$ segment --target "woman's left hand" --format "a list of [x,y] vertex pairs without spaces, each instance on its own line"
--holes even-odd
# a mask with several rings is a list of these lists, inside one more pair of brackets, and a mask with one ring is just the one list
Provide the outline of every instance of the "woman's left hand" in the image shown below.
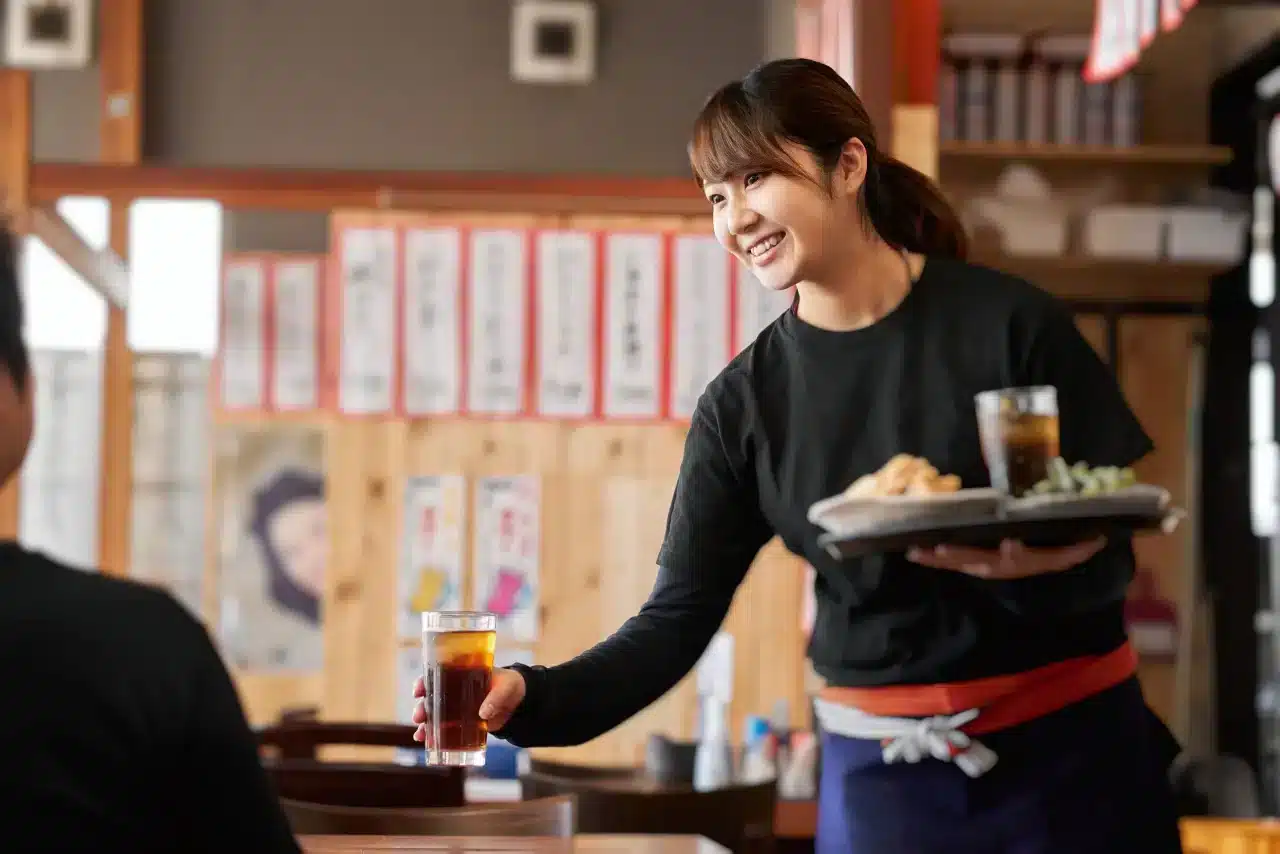
[[1086,561],[1102,549],[1106,541],[1104,537],[1063,547],[1045,548],[1031,548],[1011,539],[1003,542],[998,550],[953,546],[940,546],[930,549],[912,548],[907,553],[908,560],[933,568],[957,571],[983,579],[1004,580],[1024,578],[1067,570]]

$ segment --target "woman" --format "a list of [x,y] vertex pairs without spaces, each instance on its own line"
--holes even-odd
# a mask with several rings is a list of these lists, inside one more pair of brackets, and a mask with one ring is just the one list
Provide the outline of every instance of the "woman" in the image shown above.
[[317,629],[320,623],[320,606],[328,553],[328,542],[323,477],[314,472],[286,467],[274,473],[268,482],[254,493],[250,530],[260,549],[267,571],[269,596],[282,613],[296,617],[309,629]]
[[808,653],[826,685],[817,709],[825,731],[817,845],[819,854],[977,851],[1034,854],[1180,850],[1166,772],[1177,746],[1142,701],[1122,618],[1123,595],[1135,569],[1130,542],[1117,540],[1038,550],[1007,542],[997,552],[957,547],[836,562],[819,548],[805,509],[901,453],[915,454],[973,487],[986,484],[972,397],[984,389],[1043,384],[1057,387],[1064,457],[1097,465],[1130,465],[1152,448],[1109,371],[1080,336],[1065,306],[1014,277],[963,262],[966,244],[958,219],[930,180],[880,151],[863,104],[831,68],[803,59],[767,63],[711,97],[697,120],[690,149],[692,165],[710,205],[718,240],[770,289],[796,288],[797,302],[709,385],[693,415],[651,599],[615,635],[566,664],[501,671],[482,711],[496,735],[522,746],[579,744],[607,731],[660,697],[692,667],[716,630],[758,549],[775,534],[815,568],[816,619]]

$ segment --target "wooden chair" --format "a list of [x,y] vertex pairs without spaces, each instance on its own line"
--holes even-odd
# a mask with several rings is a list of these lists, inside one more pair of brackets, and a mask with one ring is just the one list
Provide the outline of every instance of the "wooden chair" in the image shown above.
[[395,724],[331,722],[302,719],[291,719],[258,730],[259,747],[265,752],[285,760],[317,759],[319,748],[325,746],[377,746],[423,750],[422,745],[412,740],[415,728],[409,725]]
[[609,778],[561,777],[531,771],[520,778],[522,797],[527,800],[565,795],[576,795],[578,807],[578,832],[583,833],[618,834],[685,834],[705,836],[739,854],[768,854],[774,850],[773,824],[776,806],[776,784],[772,781],[760,785],[734,786],[703,792],[684,786],[664,786],[642,775]]
[[637,778],[643,776],[643,770],[637,767],[580,765],[535,758],[531,756],[529,760],[529,773],[561,778],[584,780],[608,780]]
[[342,835],[553,837],[570,838],[575,833],[576,803],[571,795],[510,804],[441,809],[379,809],[340,807],[282,799],[282,805],[295,834]]
[[460,807],[465,804],[465,769],[383,764],[331,763],[302,759],[265,759],[263,765],[269,772],[280,798],[319,804],[353,807],[397,808]]

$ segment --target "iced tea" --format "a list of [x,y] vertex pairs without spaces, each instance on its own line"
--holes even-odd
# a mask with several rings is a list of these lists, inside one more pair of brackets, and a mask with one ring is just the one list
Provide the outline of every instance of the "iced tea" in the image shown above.
[[1029,493],[1037,483],[1049,477],[1052,460],[1060,455],[1059,417],[1055,389],[1052,385],[987,391],[975,396],[980,441],[992,486],[1016,497]]
[[427,612],[423,614],[423,652],[427,741],[427,765],[482,766],[488,734],[485,722],[480,718],[479,709],[490,689],[496,643],[496,618],[491,613],[459,612]]

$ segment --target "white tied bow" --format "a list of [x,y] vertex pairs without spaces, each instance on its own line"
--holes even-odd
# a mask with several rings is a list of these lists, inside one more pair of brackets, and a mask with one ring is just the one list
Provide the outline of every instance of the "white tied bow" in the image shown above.
[[881,741],[883,761],[887,764],[899,762],[916,763],[927,757],[953,763],[971,778],[981,777],[995,765],[998,757],[995,753],[963,732],[961,728],[978,717],[980,710],[972,709],[952,715],[940,715],[921,719],[874,716],[848,706],[817,700],[814,708],[825,731],[852,738],[877,740]]

